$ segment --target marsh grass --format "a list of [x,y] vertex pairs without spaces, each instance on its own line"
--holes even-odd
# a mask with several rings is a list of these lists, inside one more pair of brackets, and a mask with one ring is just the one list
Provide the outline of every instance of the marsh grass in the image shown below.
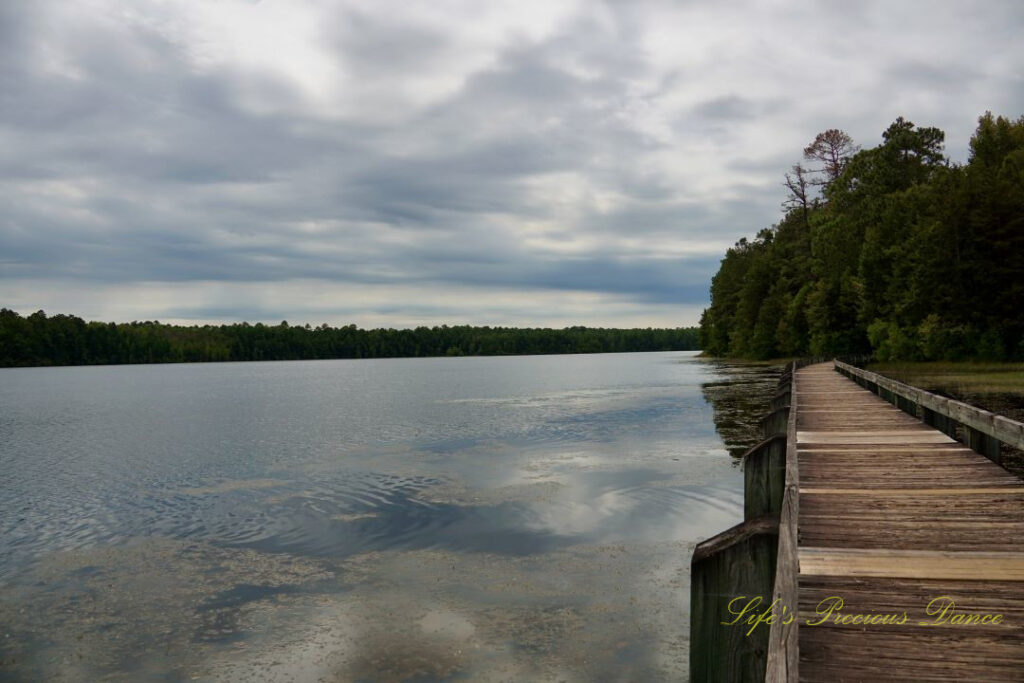
[[933,387],[941,390],[945,388],[978,394],[1018,394],[1024,401],[1024,363],[948,362],[892,362],[870,364],[868,370],[926,389]]

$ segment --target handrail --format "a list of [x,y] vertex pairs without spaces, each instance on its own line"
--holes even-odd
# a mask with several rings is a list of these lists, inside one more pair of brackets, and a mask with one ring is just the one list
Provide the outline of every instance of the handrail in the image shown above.
[[798,397],[796,371],[801,365],[794,361],[790,381],[790,410],[787,424],[785,474],[785,483],[779,525],[779,539],[772,607],[772,611],[775,616],[770,625],[765,680],[770,683],[789,683],[798,681],[799,644],[798,635],[798,544],[799,478],[796,434]]
[[[903,399],[911,405],[900,406],[933,425],[935,415],[960,424],[967,428],[968,445],[998,462],[998,448],[994,449],[978,436],[982,435],[1024,451],[1024,424],[1011,419],[956,400],[943,397],[872,372],[858,368],[835,359],[834,366],[836,370],[876,393],[883,390]],[[945,425],[944,431],[954,436],[955,425]],[[918,408],[922,408],[923,414],[918,415]]]

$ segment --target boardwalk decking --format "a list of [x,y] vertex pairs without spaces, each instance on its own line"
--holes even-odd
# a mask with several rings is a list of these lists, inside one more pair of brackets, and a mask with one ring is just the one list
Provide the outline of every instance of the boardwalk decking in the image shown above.
[[[1024,482],[985,458],[907,414],[837,373],[830,362],[797,370],[797,450],[799,477],[798,551],[799,679],[808,681],[941,680],[988,681],[1024,681]],[[944,595],[955,604],[955,614],[1002,614],[1002,623],[921,625],[936,622],[938,614],[926,614],[929,602]],[[906,615],[905,624],[822,623],[817,610],[835,596],[843,599],[842,615]]]

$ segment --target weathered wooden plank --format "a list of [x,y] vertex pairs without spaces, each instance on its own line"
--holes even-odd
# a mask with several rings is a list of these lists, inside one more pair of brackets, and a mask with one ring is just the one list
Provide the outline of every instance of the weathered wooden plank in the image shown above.
[[809,454],[828,453],[833,454],[840,453],[853,457],[860,455],[868,456],[878,453],[890,453],[910,455],[918,454],[926,456],[934,456],[953,454],[970,455],[974,452],[955,442],[949,443],[929,444],[925,446],[876,444],[878,445],[859,445],[837,444],[826,445],[802,444],[800,448],[800,455]]
[[[906,634],[915,630],[921,634],[939,627],[947,629],[957,626],[952,621],[953,614],[976,615],[1002,615],[1002,619],[977,620],[971,624],[971,631],[1001,634],[1016,632],[1018,637],[1024,636],[1024,584],[1018,582],[938,580],[928,579],[872,578],[837,576],[812,576],[801,578],[799,613],[804,620],[818,626],[841,628],[863,628],[863,624],[855,624],[851,618],[842,619],[835,616],[858,614],[906,614],[907,618],[890,620],[896,623],[878,623],[871,625],[878,630]],[[1023,647],[1020,657],[1024,659]]]
[[905,432],[901,433],[891,432],[797,432],[797,442],[820,445],[840,444],[861,445],[886,444],[934,444],[949,443],[953,440],[944,434],[938,432],[926,433]]
[[[809,488],[859,488],[866,486],[889,487],[895,489],[935,488],[938,482],[942,487],[957,488],[1001,487],[1020,488],[1024,483],[1017,479],[967,464],[949,466],[942,465],[932,468],[922,464],[908,464],[912,471],[902,472],[884,468],[876,468],[869,465],[853,465],[840,476],[830,474],[827,465],[820,463],[801,463],[807,474],[802,479]],[[934,469],[934,476],[928,477],[930,469]]]
[[807,634],[801,638],[801,680],[821,682],[907,681],[916,683],[922,681],[1021,681],[1022,658],[1019,637],[1011,633],[1000,637],[987,634],[972,635],[961,631],[949,630],[916,633],[812,627],[800,629]]
[[995,608],[1006,608],[1008,616],[1020,617],[1020,621],[1007,619],[1006,627],[1024,629],[1024,583],[1012,581],[930,580],[895,578],[872,578],[818,575],[800,577],[800,610],[818,604],[825,596],[843,594],[846,609],[869,609],[883,604],[911,608],[922,608],[920,597],[948,595],[955,601],[959,609],[970,611],[991,611]]
[[916,496],[955,496],[975,494],[990,495],[996,493],[1024,493],[1024,487],[1004,488],[993,486],[970,488],[966,487],[924,488],[919,488],[909,491],[905,488],[897,489],[889,489],[821,488],[803,487],[799,490],[801,494],[828,494],[851,495],[884,496],[904,496],[909,494]]
[[[926,477],[934,481],[955,485],[959,482],[946,480],[944,476],[969,476],[976,473],[988,480],[1003,480],[1017,482],[1021,480],[993,463],[978,458],[968,459],[961,456],[922,455],[906,453],[891,459],[881,457],[876,454],[833,454],[821,455],[801,452],[800,465],[807,468],[807,476],[814,476],[818,473],[841,477],[852,476],[858,478],[881,476],[893,476],[911,478]],[[844,467],[837,472],[839,462]]]
[[[824,496],[813,493],[806,493],[801,496],[801,510],[805,513],[817,512],[830,513],[838,517],[860,510],[871,509],[893,511],[919,509],[941,516],[945,510],[955,510],[959,512],[971,510],[1000,512],[1005,511],[1019,515],[1024,502],[1024,487],[1007,487],[1005,491],[1000,488],[982,493],[960,496],[952,494],[938,501],[913,489],[897,489],[895,493],[887,494],[878,493],[869,497],[846,493],[836,493]],[[837,501],[835,497],[842,497],[843,501]]]
[[866,428],[875,421],[864,421],[864,428],[858,428],[841,431],[827,431],[797,430],[798,442],[802,441],[812,443],[818,438],[846,438],[856,436],[871,438],[899,437],[916,438],[923,439],[922,443],[950,443],[954,441],[947,436],[923,425],[911,427],[895,428]]
[[799,547],[800,574],[927,579],[958,579],[1008,581],[1024,581],[1024,552],[953,552],[914,550],[821,548]]
[[901,520],[876,519],[872,520],[859,520],[858,526],[818,524],[813,529],[801,530],[801,543],[817,547],[863,549],[889,549],[896,547],[907,550],[978,551],[998,551],[1019,552],[1021,548],[1019,539],[1024,530],[1024,522],[1017,521],[987,522],[970,521],[964,522],[950,522],[940,525],[934,525],[925,520]]
[[[815,472],[809,468],[809,472],[801,478],[805,484],[800,493],[813,495],[831,492],[822,489],[834,489],[834,493],[854,492],[864,485],[863,480],[855,476],[831,477],[819,471]],[[958,474],[945,470],[940,470],[938,476],[959,477],[948,485],[952,495],[959,491],[1009,489],[1024,490],[1024,485],[1016,481],[1003,479],[992,479],[980,474]],[[891,475],[886,485],[900,488],[880,489],[887,496],[895,495],[891,491],[905,492],[911,495],[918,491],[929,491],[935,487],[936,480],[925,476],[915,477]]]

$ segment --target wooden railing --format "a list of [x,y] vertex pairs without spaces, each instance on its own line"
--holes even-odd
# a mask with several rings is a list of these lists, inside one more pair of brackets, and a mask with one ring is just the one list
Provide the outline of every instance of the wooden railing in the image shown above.
[[[761,601],[759,611],[766,609],[773,599],[780,544],[780,517],[785,500],[788,447],[795,441],[786,434],[795,413],[790,412],[792,365],[783,372],[771,406],[774,410],[760,422],[765,440],[748,450],[743,459],[744,483],[744,522],[698,544],[691,559],[691,582],[690,679],[707,683],[764,680],[768,657],[769,628],[757,628],[749,633],[747,628],[729,624],[736,619],[734,603],[736,599]],[[795,539],[795,515],[791,533]]]
[[[799,482],[796,433],[798,395],[795,370],[809,364],[832,359],[802,359],[789,365],[780,378],[779,387],[771,402],[772,411],[761,422],[764,440],[743,455],[745,504],[743,522],[697,545],[691,561],[691,680],[708,682],[755,681],[769,680],[778,683],[795,683],[798,679],[798,606],[797,602]],[[774,615],[767,630],[756,629],[748,635],[745,630],[728,625],[736,615],[729,603],[738,597],[763,599],[758,611],[769,610]]]
[[837,371],[910,414],[954,438],[958,438],[958,424],[963,428],[963,440],[969,447],[1001,465],[1001,443],[1024,451],[1024,424],[965,403],[944,397],[853,366],[836,359],[834,364]]
[[797,581],[799,569],[798,562],[798,540],[799,480],[796,429],[798,398],[796,369],[806,363],[794,362],[791,371],[789,397],[790,401],[786,432],[785,471],[784,485],[778,530],[778,547],[772,599],[772,609],[775,617],[770,626],[765,677],[769,683],[787,683],[798,681],[798,608]]

